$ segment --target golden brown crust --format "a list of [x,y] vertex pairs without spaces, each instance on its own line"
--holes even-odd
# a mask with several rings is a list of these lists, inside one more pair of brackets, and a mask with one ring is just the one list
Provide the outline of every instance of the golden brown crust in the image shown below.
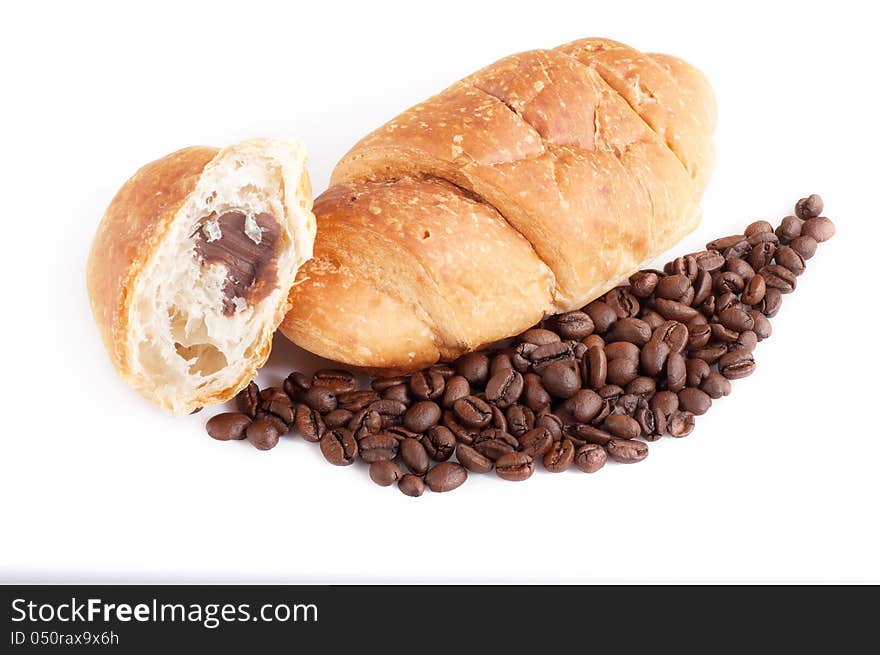
[[198,146],[185,148],[144,166],[122,186],[107,209],[94,238],[87,262],[87,287],[95,320],[106,348],[116,368],[121,371],[127,370],[125,342],[127,330],[128,306],[132,282],[156,247],[164,231],[196,184],[205,166],[216,156],[218,149]]
[[[315,261],[306,269],[323,272],[310,278],[303,271],[282,329],[293,341],[325,357],[370,368],[423,366],[525,329],[544,313],[578,308],[620,281],[646,260],[664,251],[698,224],[698,202],[711,168],[715,102],[702,75],[676,58],[643,54],[625,45],[602,39],[583,39],[553,50],[530,51],[502,59],[408,110],[360,141],[338,162],[328,191],[315,202],[319,224]],[[506,238],[483,239],[486,257],[455,258],[456,249],[471,238],[464,226],[467,207],[455,218],[423,206],[418,193],[398,179],[420,177],[450,180],[453,195],[473,198],[505,221]],[[512,242],[523,238],[532,248],[519,267],[505,266],[506,285],[482,294],[453,296],[454,285],[479,286],[493,275],[489,260],[510,257],[496,244]],[[454,237],[414,251],[413,242],[399,236],[426,223],[444,222]],[[548,294],[510,295],[510,288],[525,288],[550,267],[552,284]],[[343,203],[344,189],[360,185],[370,189],[371,204]],[[397,313],[372,314],[373,292],[399,303]],[[447,286],[432,284],[447,272],[446,259],[457,265],[456,279]],[[370,329],[352,333],[350,323],[370,322]],[[317,313],[334,318],[319,325],[307,319]],[[433,340],[422,334],[413,348],[413,331],[420,328]],[[389,343],[384,335],[393,332],[401,343]],[[372,291],[351,291],[365,283]],[[371,207],[380,211],[376,217],[367,217]]]

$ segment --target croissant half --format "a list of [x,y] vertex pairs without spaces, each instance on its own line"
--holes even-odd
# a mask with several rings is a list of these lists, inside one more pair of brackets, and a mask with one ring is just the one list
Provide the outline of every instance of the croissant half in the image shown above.
[[355,145],[336,166],[329,189],[315,201],[318,230],[313,259],[302,267],[291,293],[291,308],[280,328],[291,340],[316,354],[354,366],[376,369],[412,370],[527,330],[546,314],[578,308],[620,282],[643,263],[672,246],[699,223],[698,203],[711,172],[716,114],[713,94],[703,74],[684,62],[668,55],[641,53],[621,43],[592,37],[549,50],[530,51],[502,59],[399,115]]

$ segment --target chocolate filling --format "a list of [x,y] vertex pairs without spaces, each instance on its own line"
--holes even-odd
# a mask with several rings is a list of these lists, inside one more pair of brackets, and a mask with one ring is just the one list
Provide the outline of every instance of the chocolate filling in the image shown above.
[[[271,292],[277,283],[276,256],[276,246],[281,230],[279,223],[270,214],[260,213],[253,217],[260,230],[258,236],[255,230],[250,230],[251,234],[246,233],[246,214],[238,211],[229,211],[219,216],[213,215],[207,218],[197,232],[196,249],[202,262],[222,264],[227,270],[227,278],[223,288],[224,297],[222,310],[225,315],[234,315],[236,308],[233,298],[242,298],[250,305],[259,302]],[[214,229],[206,229],[205,225],[213,222],[219,227],[220,237],[210,241]]]

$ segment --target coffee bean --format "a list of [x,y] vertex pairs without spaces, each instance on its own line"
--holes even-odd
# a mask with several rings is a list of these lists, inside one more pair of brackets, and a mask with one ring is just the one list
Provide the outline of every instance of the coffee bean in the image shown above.
[[745,350],[738,350],[727,353],[718,360],[718,370],[724,377],[730,380],[743,378],[753,373],[755,366],[755,362],[752,353]]
[[505,412],[508,425],[508,431],[515,437],[520,438],[527,432],[533,429],[535,425],[535,417],[534,413],[528,406],[516,404],[507,408]]
[[533,328],[524,332],[518,337],[519,341],[539,346],[560,342],[561,338],[559,334],[550,330],[542,328]]
[[251,418],[254,418],[260,402],[259,388],[254,382],[250,382],[247,386],[238,393],[236,397],[236,403],[240,412]]
[[782,298],[780,290],[775,288],[767,288],[764,299],[755,307],[768,318],[773,318],[778,312],[781,306]]
[[667,359],[665,385],[667,390],[674,391],[680,391],[685,385],[687,372],[684,358],[680,353],[672,352]]
[[609,335],[614,341],[619,341],[628,342],[640,347],[646,344],[651,337],[652,333],[650,326],[644,321],[637,318],[628,317],[619,320],[613,327]]
[[640,434],[648,440],[656,440],[665,430],[665,417],[662,415],[658,416],[649,408],[642,407],[636,410],[634,417],[640,427]]
[[503,454],[514,451],[519,447],[519,443],[516,438],[500,429],[487,429],[480,433],[474,441],[473,445],[474,449],[494,461]]
[[501,370],[510,369],[514,368],[512,359],[508,352],[500,352],[491,357],[489,373],[490,378]]
[[719,314],[719,320],[722,325],[727,328],[734,331],[739,332],[753,329],[754,325],[754,320],[747,312],[739,308],[731,307],[723,310]]
[[245,438],[245,430],[251,422],[251,418],[246,413],[240,412],[219,413],[207,421],[206,426],[206,431],[212,438],[223,441],[230,440],[240,440]]
[[321,387],[329,389],[336,395],[355,390],[357,386],[357,382],[355,376],[349,371],[337,369],[320,369],[314,375],[312,381],[312,387]]
[[398,489],[407,496],[414,497],[420,497],[424,492],[425,488],[425,484],[421,478],[412,474],[404,474],[398,483]]
[[766,286],[764,278],[757,273],[747,284],[742,294],[742,303],[749,305],[754,305],[758,303],[763,299],[766,292]]
[[428,368],[429,373],[438,373],[446,380],[447,380],[456,374],[455,368],[452,365],[444,363],[437,363]]
[[605,340],[601,336],[597,334],[593,334],[582,340],[583,345],[587,347],[588,350],[593,347],[597,347],[604,348],[605,344]]
[[748,255],[748,265],[753,274],[771,262],[776,253],[777,247],[775,243],[769,242],[764,242],[757,245]]
[[617,358],[609,361],[607,365],[607,381],[618,386],[625,386],[638,376],[638,360],[634,361],[629,358]]
[[739,332],[730,329],[719,323],[710,323],[710,329],[713,341],[732,342],[738,338]]
[[596,345],[589,348],[582,362],[583,374],[588,386],[593,389],[597,389],[606,384],[607,370],[607,356],[603,346]]
[[635,395],[645,397],[650,397],[656,390],[656,382],[654,378],[646,376],[639,376],[626,385],[625,390],[628,395]]
[[377,484],[381,486],[389,486],[397,482],[403,477],[403,473],[399,466],[392,461],[386,460],[378,460],[370,464],[369,471],[370,478]]
[[451,491],[455,489],[465,482],[467,478],[467,472],[465,468],[456,462],[451,462],[447,461],[436,465],[428,471],[425,477],[425,482],[430,489],[435,493],[439,493]]
[[550,449],[554,440],[550,430],[544,427],[536,427],[519,437],[520,450],[535,459],[543,457]]
[[683,257],[679,257],[664,266],[664,272],[668,275],[685,275],[689,280],[694,280],[700,269],[699,268],[695,256],[688,255]]
[[604,299],[605,303],[614,311],[618,319],[629,317],[633,317],[638,314],[640,307],[638,299],[625,287],[616,287],[605,294]]
[[652,295],[660,279],[657,273],[650,271],[640,271],[630,276],[629,281],[632,293],[639,298],[646,298]]
[[643,308],[640,317],[648,324],[652,331],[652,332],[665,322],[665,319],[656,312],[651,309],[647,309]]
[[572,311],[559,315],[556,319],[555,323],[557,332],[564,339],[574,339],[579,340],[584,338],[591,334],[595,328],[593,321],[587,313],[582,311]]
[[710,273],[720,269],[725,263],[724,257],[717,250],[707,250],[696,254],[694,257],[697,265],[700,270]]
[[[712,317],[715,313],[715,303],[716,299],[714,295],[711,295],[700,305],[699,310],[702,313],[703,317]],[[689,326],[694,319],[691,319],[688,323]]]
[[367,409],[375,411],[379,413],[382,419],[382,424],[384,428],[401,422],[407,411],[407,404],[400,401],[388,399],[381,399],[370,404]]
[[615,437],[623,439],[631,439],[637,437],[642,432],[639,424],[635,419],[623,414],[612,414],[606,418],[602,425],[603,429],[610,433]]
[[[339,407],[354,413],[360,411],[381,398],[378,392],[370,390],[361,390],[348,392],[341,394],[337,397]],[[406,387],[403,383],[385,388],[387,390],[402,386]]]
[[445,461],[449,459],[454,451],[456,444],[456,436],[449,428],[444,425],[438,425],[429,429],[426,435],[420,438],[420,441],[430,458],[436,461]]
[[711,399],[708,394],[698,388],[692,387],[688,387],[678,392],[680,405],[682,409],[696,415],[702,415],[706,413],[711,406]]
[[394,377],[376,378],[371,382],[371,388],[380,394],[390,387],[401,384],[408,384],[408,379],[403,376],[392,376]]
[[795,238],[801,235],[803,220],[795,216],[785,216],[782,220],[775,232],[782,244],[787,244]]
[[722,271],[715,279],[713,287],[717,294],[721,294],[729,292],[736,294],[740,293],[743,289],[745,284],[743,279],[739,274],[732,271]]
[[489,358],[483,353],[468,353],[459,358],[456,363],[456,372],[466,378],[471,385],[481,385],[485,383],[488,378],[489,366]]
[[616,359],[628,359],[634,362],[638,362],[640,358],[640,354],[639,347],[632,343],[624,341],[613,341],[605,346],[604,350],[606,357],[609,362]]
[[603,400],[598,394],[591,390],[585,389],[578,391],[570,398],[563,403],[565,410],[569,412],[576,422],[582,423],[586,423],[592,420],[598,414],[602,407]]
[[571,362],[574,358],[569,344],[562,342],[552,342],[538,347],[530,353],[529,358],[532,370],[537,373],[541,374],[546,367],[555,362]]
[[796,275],[786,268],[777,264],[768,264],[761,269],[760,272],[765,281],[767,287],[778,289],[781,293],[785,294],[793,292],[796,287]]
[[[689,336],[688,329],[684,324],[678,321],[670,320],[672,321],[666,321],[655,329],[652,335],[651,339],[655,341],[662,341],[666,343],[671,352],[682,352],[687,345]],[[691,321],[698,320],[704,320],[699,316],[695,316]]]
[[[701,359],[693,358],[686,359],[686,385],[689,387],[699,387],[711,372],[711,368],[707,362]],[[676,409],[678,406],[678,402],[676,402]]]
[[523,378],[524,384],[522,398],[522,402],[533,411],[538,411],[550,404],[551,398],[549,394],[542,384],[541,377],[534,373],[526,373]]
[[566,428],[564,435],[576,443],[580,444],[585,443],[591,443],[601,445],[607,444],[613,437],[610,433],[592,425],[582,424],[575,424]]
[[294,417],[294,426],[298,433],[307,441],[315,443],[320,442],[326,430],[325,423],[320,413],[304,404],[296,406]]
[[659,375],[663,369],[670,352],[669,346],[663,340],[652,339],[644,347],[641,351],[640,357],[640,361],[642,369],[647,375],[654,376]]
[[712,274],[707,271],[701,270],[693,284],[694,295],[690,303],[693,306],[699,306],[712,294],[713,284]]
[[558,415],[545,411],[546,412],[536,417],[535,426],[547,429],[554,440],[559,440],[563,434],[564,423]]
[[679,408],[679,401],[677,393],[670,391],[660,391],[650,400],[649,404],[650,408],[656,415],[661,414],[668,418]]
[[755,274],[755,270],[749,263],[739,258],[733,258],[726,261],[724,268],[726,272],[731,272],[737,274],[746,284]]
[[686,322],[698,314],[697,310],[683,303],[673,300],[659,298],[655,300],[654,309],[667,320],[672,320],[682,322]]
[[407,404],[411,403],[411,398],[409,388],[409,386],[405,384],[400,384],[389,387],[383,392],[381,397],[385,399],[398,401]]
[[289,395],[280,387],[268,387],[261,390],[259,394],[260,405],[263,405],[273,401],[279,401],[289,403],[291,402]]
[[[414,404],[406,412],[403,419],[403,424],[406,428],[415,432],[424,432],[438,423],[441,417],[442,412],[440,407],[436,402],[425,400]],[[489,417],[491,420],[491,413]]]
[[456,447],[456,455],[458,462],[468,470],[475,473],[487,473],[491,471],[494,465],[493,461],[476,450],[472,447],[465,444],[459,443]]
[[806,219],[802,229],[802,235],[812,237],[816,242],[821,243],[828,240],[835,235],[836,229],[832,221],[825,217],[819,217]]
[[363,460],[369,463],[381,460],[394,460],[398,454],[400,442],[391,434],[384,432],[379,433],[366,435],[358,441],[358,453]]
[[456,440],[470,445],[479,433],[480,428],[467,426],[460,422],[453,410],[445,410],[441,419],[441,424],[449,429]]
[[594,473],[603,467],[607,460],[607,454],[605,450],[602,446],[592,443],[588,443],[577,448],[574,458],[574,464],[580,470],[586,473]]
[[339,428],[326,431],[320,442],[320,449],[326,460],[332,464],[338,466],[346,466],[352,464],[358,456],[358,445],[351,431],[346,428]]
[[763,243],[771,243],[776,247],[779,243],[779,239],[773,231],[763,232],[754,234],[748,237],[747,241],[753,249]]
[[813,194],[805,198],[801,198],[795,205],[795,212],[798,217],[802,219],[811,219],[820,215],[824,206],[821,197],[816,194]]
[[733,235],[713,240],[706,244],[706,249],[711,250],[722,251],[747,239],[745,234],[740,234],[738,235]]
[[574,459],[575,449],[573,442],[567,438],[562,439],[554,442],[552,446],[545,454],[542,459],[543,466],[548,471],[552,473],[559,473],[568,469],[572,464]]
[[619,397],[614,404],[613,410],[610,414],[620,414],[632,417],[637,409],[641,406],[646,404],[645,400],[642,397],[632,394],[625,393]]
[[550,363],[541,373],[541,383],[546,392],[558,398],[569,398],[581,388],[581,379],[578,371],[572,363],[559,361]]
[[806,260],[810,259],[816,253],[818,242],[811,236],[802,235],[792,240],[789,245],[794,250]]
[[302,401],[311,408],[323,414],[328,413],[337,408],[337,399],[333,391],[325,387],[316,387],[312,386],[305,394]]
[[[742,349],[751,352],[755,349],[758,339],[755,330],[748,330],[739,334],[736,340],[728,345],[729,351]],[[755,322],[756,328],[765,321],[767,326],[770,325],[768,320],[761,314],[755,310],[751,310],[750,314]],[[758,316],[762,317],[759,320]]]
[[805,271],[806,267],[804,259],[799,253],[789,246],[783,246],[776,251],[775,258],[776,263],[786,268],[796,276],[800,275]]
[[486,402],[475,396],[471,395],[456,401],[453,405],[453,411],[457,419],[466,426],[476,428],[486,427],[490,422],[492,418],[492,414],[491,409]]
[[[350,411],[345,409],[338,408],[330,412],[324,417],[324,421],[327,426],[332,429],[339,427],[346,426],[351,420],[354,414]],[[299,405],[297,409],[300,407],[304,407],[308,410],[309,408],[303,405]],[[320,417],[320,415],[316,413],[316,415]]]
[[500,370],[489,379],[485,389],[486,399],[500,408],[504,408],[509,406],[517,401],[522,393],[524,384],[523,376],[513,368]]
[[311,377],[307,376],[303,373],[298,371],[294,371],[287,377],[283,383],[283,389],[292,400],[299,402],[304,398],[305,394],[311,386]]
[[635,463],[644,460],[648,454],[648,446],[644,443],[630,439],[618,439],[616,438],[609,441],[605,448],[609,457],[616,462],[625,463]]
[[[418,475],[422,475],[426,473],[430,465],[430,460],[427,451],[418,439],[409,437],[402,440],[399,444],[399,452],[404,463],[411,472]],[[362,451],[364,445],[362,441],[359,445]],[[361,456],[368,461],[366,457],[363,457],[363,451]]]
[[442,375],[438,372],[422,371],[418,371],[411,376],[409,380],[409,387],[413,395],[420,400],[432,400],[442,396],[445,388],[445,381]]
[[693,430],[695,426],[695,418],[692,413],[685,411],[677,411],[672,414],[668,421],[667,430],[670,435],[677,438],[684,437],[690,434]]
[[594,330],[599,333],[606,333],[617,320],[617,313],[608,304],[600,300],[589,303],[582,311],[589,315],[594,324]]
[[700,385],[700,389],[713,399],[717,399],[730,394],[731,390],[731,386],[729,381],[719,373],[713,371],[706,376]]
[[749,238],[753,235],[763,233],[773,233],[773,226],[767,220],[759,220],[752,223],[744,230],[744,235]]
[[724,343],[711,343],[702,348],[690,350],[689,354],[691,358],[702,359],[709,364],[713,364],[728,351]]
[[662,279],[658,284],[656,290],[656,297],[672,300],[679,300],[691,286],[691,282],[686,275],[671,275]]
[[465,377],[460,375],[456,375],[445,381],[445,387],[441,403],[442,407],[446,409],[451,408],[454,402],[459,399],[470,395],[470,385]]
[[356,439],[360,439],[368,435],[378,433],[382,428],[385,423],[381,414],[370,406],[354,414],[353,415],[346,427],[353,433]]
[[277,444],[279,440],[279,431],[273,423],[264,418],[258,417],[246,427],[245,432],[248,441],[259,450],[268,450],[274,448]]
[[707,345],[711,338],[711,327],[706,323],[696,323],[692,320],[687,327],[689,333],[687,347],[691,349],[698,349]]
[[499,457],[496,463],[496,474],[504,480],[513,481],[523,481],[531,477],[535,469],[535,465],[533,459],[529,454],[522,452],[512,452]]

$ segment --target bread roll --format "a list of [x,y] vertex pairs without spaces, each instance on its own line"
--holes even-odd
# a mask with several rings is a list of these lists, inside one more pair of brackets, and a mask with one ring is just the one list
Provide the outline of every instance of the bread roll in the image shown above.
[[622,44],[603,39],[584,39],[555,49],[526,52],[500,60],[398,116],[356,144],[335,167],[330,188],[315,201],[319,229],[313,259],[303,267],[291,294],[292,307],[280,328],[291,340],[316,354],[354,366],[375,369],[413,370],[524,331],[546,314],[578,308],[620,282],[647,261],[673,245],[699,223],[698,203],[712,169],[715,110],[713,95],[702,73],[672,56],[644,54]]
[[289,292],[299,267],[311,256],[315,229],[305,150],[297,140],[251,140],[222,150],[206,147],[188,147],[142,167],[118,192],[106,212],[94,238],[87,266],[87,285],[93,313],[111,360],[123,379],[153,403],[178,415],[230,398],[248,383],[268,356],[274,332],[288,308]]

